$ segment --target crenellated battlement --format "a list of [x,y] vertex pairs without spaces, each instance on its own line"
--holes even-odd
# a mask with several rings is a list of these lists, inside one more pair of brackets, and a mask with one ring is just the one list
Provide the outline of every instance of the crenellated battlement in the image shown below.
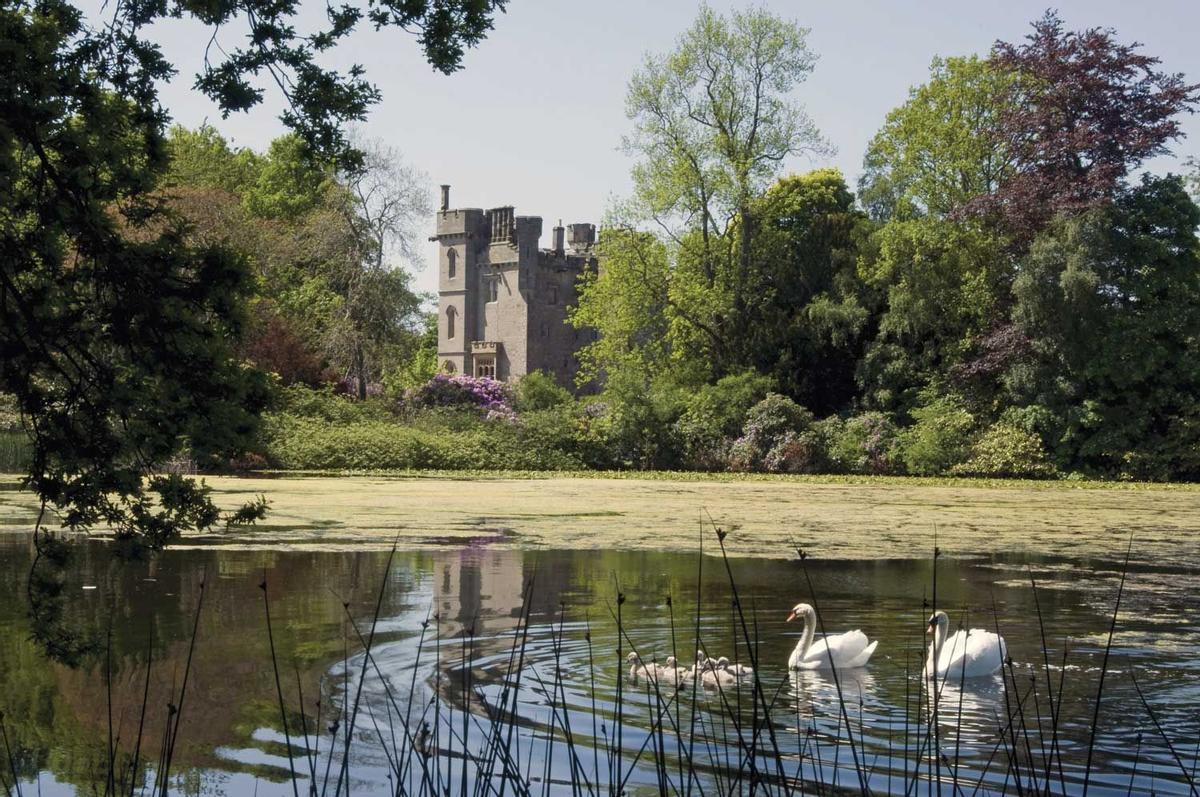
[[573,390],[578,369],[577,350],[596,339],[592,330],[577,330],[568,323],[568,309],[576,303],[578,277],[587,270],[596,268],[596,225],[576,222],[565,229],[560,221],[554,228],[551,248],[541,249],[542,217],[517,215],[513,205],[488,208],[450,208],[450,186],[443,185],[434,239],[439,243],[439,361],[443,370],[509,379],[540,369]]

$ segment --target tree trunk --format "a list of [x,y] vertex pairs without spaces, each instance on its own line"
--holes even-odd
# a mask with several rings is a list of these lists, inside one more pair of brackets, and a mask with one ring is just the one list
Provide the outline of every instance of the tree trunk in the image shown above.
[[355,346],[354,363],[356,374],[358,400],[365,401],[367,397],[367,386],[365,362],[365,357],[361,343]]

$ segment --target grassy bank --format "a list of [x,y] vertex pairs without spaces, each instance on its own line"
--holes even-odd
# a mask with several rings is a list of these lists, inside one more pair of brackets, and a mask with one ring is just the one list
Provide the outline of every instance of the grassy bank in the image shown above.
[[985,488],[1023,490],[1178,491],[1200,493],[1200,483],[1177,483],[1118,481],[1082,478],[1049,480],[1041,479],[922,476],[875,476],[852,474],[787,474],[719,471],[715,472],[656,470],[609,470],[587,469],[567,470],[502,468],[483,468],[403,468],[261,469],[253,475],[269,478],[323,478],[368,477],[411,479],[483,480],[490,479],[534,480],[547,479],[587,479],[700,483],[732,483],[755,482],[810,485],[864,485],[910,487]]

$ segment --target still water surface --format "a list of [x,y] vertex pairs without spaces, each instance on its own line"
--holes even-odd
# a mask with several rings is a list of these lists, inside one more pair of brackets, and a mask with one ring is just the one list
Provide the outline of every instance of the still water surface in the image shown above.
[[[112,643],[112,714],[102,655],[77,670],[49,664],[30,634],[23,588],[31,557],[27,538],[0,538],[0,571],[10,594],[0,611],[0,706],[13,755],[4,783],[16,772],[24,794],[104,793],[110,719],[118,748],[133,749],[148,656],[152,659],[143,759],[152,770],[159,760],[164,717],[190,672],[172,771],[179,789],[191,793],[292,795],[260,583],[265,579],[301,794],[316,781],[295,737],[323,711],[320,767],[326,765],[331,717],[360,701],[347,772],[356,793],[392,792],[388,758],[393,735],[431,725],[425,745],[482,751],[495,708],[508,692],[516,698],[514,746],[533,793],[572,792],[569,781],[607,782],[614,771],[606,752],[618,736],[626,755],[616,771],[628,790],[657,792],[665,773],[654,766],[655,750],[668,764],[666,789],[683,793],[690,778],[680,763],[681,743],[705,792],[744,791],[734,718],[749,724],[756,700],[749,688],[652,698],[645,686],[621,678],[616,613],[620,609],[622,653],[634,645],[645,658],[691,658],[697,639],[708,654],[750,659],[723,561],[691,554],[579,551],[513,551],[477,546],[397,554],[385,581],[387,553],[175,550],[142,561],[120,562],[104,544],[81,544],[65,583],[67,617]],[[861,776],[875,793],[903,793],[936,766],[916,717],[925,709],[919,669],[935,575],[930,561],[808,562],[811,593],[799,562],[739,560],[730,564],[771,713],[769,746],[782,754],[786,771],[857,790]],[[1052,738],[1062,753],[1050,763],[1055,781],[1080,789],[1104,650],[1120,576],[1120,562],[1007,558],[939,561],[936,602],[957,622],[1002,630],[1014,661],[1015,680],[985,679],[962,690],[946,687],[939,706],[942,775],[953,772],[962,793],[1015,793],[1005,706],[1022,707],[1016,771],[1040,780]],[[1162,567],[1139,562],[1134,552],[1105,681],[1091,777],[1091,793],[1190,793],[1180,769],[1195,770],[1200,732],[1200,572],[1189,563]],[[880,644],[868,668],[833,678],[787,672],[786,661],[800,630],[784,621],[792,604],[815,597],[829,631],[861,628]],[[357,692],[364,659],[358,633],[369,634],[381,583],[382,597],[366,685]],[[474,766],[451,757],[443,777],[477,779]],[[186,665],[202,580],[207,583],[189,672]],[[1058,709],[1047,702],[1046,660],[1052,689],[1062,697]],[[1134,677],[1160,726],[1158,731],[1134,687]],[[1031,578],[1045,623],[1044,652]],[[333,758],[335,774],[345,753],[338,740]],[[573,750],[564,745],[563,725],[572,729]],[[758,762],[769,779],[775,757]]]

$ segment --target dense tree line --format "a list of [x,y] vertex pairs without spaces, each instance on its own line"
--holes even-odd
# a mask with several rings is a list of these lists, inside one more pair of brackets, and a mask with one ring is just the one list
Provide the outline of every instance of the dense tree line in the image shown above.
[[384,381],[403,388],[432,376],[432,359],[425,350],[428,324],[423,301],[409,286],[411,266],[417,259],[417,244],[430,213],[427,177],[405,166],[398,152],[374,142],[356,142],[364,167],[348,173],[312,160],[295,134],[276,139],[265,153],[233,148],[211,126],[196,130],[174,128],[167,139],[172,162],[161,189],[165,198],[188,223],[193,238],[243,253],[250,265],[256,290],[249,302],[249,324],[239,344],[240,355],[259,369],[275,375],[281,384],[333,385],[362,399],[381,390]]
[[785,157],[825,146],[810,119],[788,99],[815,64],[802,28],[759,10],[723,17],[705,9],[671,54],[649,58],[630,83],[627,104],[634,131],[626,143],[636,160],[633,197],[613,210],[601,242],[605,268],[585,285],[573,322],[601,329],[601,339],[585,351],[586,378],[603,380],[605,408],[634,465],[1010,475],[1069,473],[1132,479],[1200,479],[1200,214],[1185,177],[1136,176],[1139,167],[1180,137],[1180,115],[1196,110],[1200,90],[1106,28],[1072,32],[1052,13],[1036,21],[1022,43],[998,42],[987,56],[934,59],[929,78],[889,115],[869,146],[856,197],[836,170],[780,176]]

